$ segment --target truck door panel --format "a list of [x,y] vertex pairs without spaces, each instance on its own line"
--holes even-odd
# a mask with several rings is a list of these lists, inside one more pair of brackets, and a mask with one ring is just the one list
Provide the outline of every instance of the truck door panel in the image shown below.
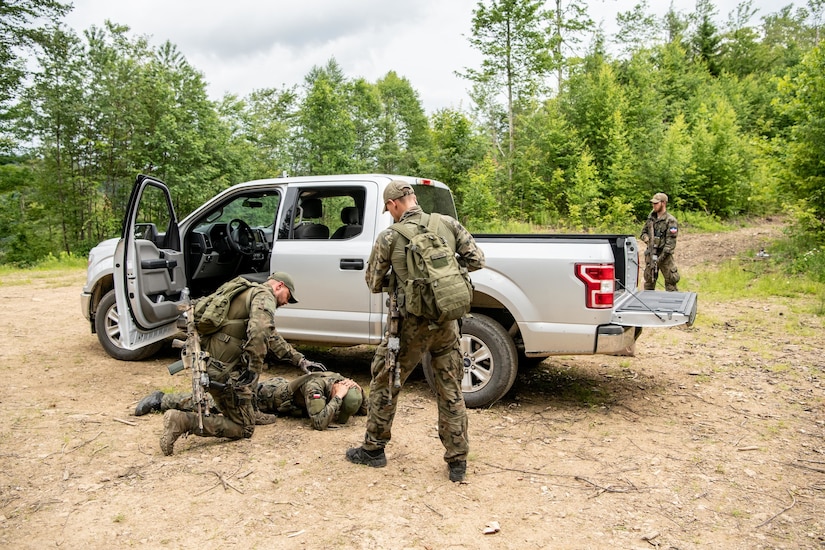
[[[365,341],[370,332],[370,319],[371,297],[365,282],[365,271],[373,237],[372,233],[364,230],[347,238],[302,238],[301,228],[307,223],[297,216],[293,221],[293,233],[281,232],[274,244],[270,271],[285,271],[294,277],[299,303],[278,310],[278,331],[287,339],[299,340],[308,337],[314,340],[324,340],[332,344],[339,342]],[[359,219],[363,219],[365,202],[370,195],[365,184],[345,188],[310,185],[290,190],[290,207],[286,211],[301,212],[314,218],[314,223],[336,228],[343,223],[341,211],[345,208],[355,208],[361,212]],[[301,289],[313,289],[309,293]]]
[[[160,182],[141,175],[137,179],[133,187],[123,225],[122,235],[116,249],[114,261],[116,282],[115,286],[117,302],[121,343],[126,349],[135,349],[166,337],[175,332],[175,322],[179,315],[177,305],[181,292],[186,285],[184,258],[181,248],[180,232],[168,189]],[[157,232],[158,227],[166,228],[162,234]]]

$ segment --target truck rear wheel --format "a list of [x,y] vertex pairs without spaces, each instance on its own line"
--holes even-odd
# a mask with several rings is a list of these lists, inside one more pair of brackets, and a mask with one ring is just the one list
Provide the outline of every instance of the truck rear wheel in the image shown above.
[[[513,385],[518,371],[518,355],[514,342],[500,324],[486,315],[473,314],[463,320],[460,346],[464,368],[462,387],[466,405],[471,408],[490,406],[503,397]],[[426,380],[434,390],[434,379],[430,354],[425,354],[422,358],[422,364]]]
[[157,353],[163,347],[164,342],[156,342],[135,350],[128,350],[122,347],[119,342],[120,332],[115,292],[112,290],[103,296],[97,308],[95,316],[95,330],[101,345],[110,356],[121,361],[136,361],[145,359]]

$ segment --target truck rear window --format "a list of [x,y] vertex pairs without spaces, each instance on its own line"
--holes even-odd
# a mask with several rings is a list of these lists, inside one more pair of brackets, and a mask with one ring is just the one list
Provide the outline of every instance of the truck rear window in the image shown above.
[[447,188],[425,185],[415,185],[415,191],[418,202],[422,209],[428,213],[434,213],[445,214],[457,219],[457,214],[452,194]]

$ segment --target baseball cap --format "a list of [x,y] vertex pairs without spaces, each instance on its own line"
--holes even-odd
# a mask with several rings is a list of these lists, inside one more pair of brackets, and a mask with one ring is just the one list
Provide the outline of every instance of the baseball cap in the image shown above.
[[661,193],[656,193],[650,201],[651,203],[668,202],[668,196],[664,193],[659,192]]
[[386,203],[391,200],[396,200],[401,198],[404,196],[414,194],[414,191],[410,183],[399,180],[391,180],[388,184],[383,193],[384,208],[382,212],[387,212],[387,207]]
[[282,282],[286,285],[290,292],[290,297],[288,301],[290,303],[299,303],[295,295],[295,286],[293,280],[290,275],[284,272],[274,272],[267,278],[274,280]]
[[345,424],[353,414],[357,413],[362,403],[362,390],[359,388],[350,388],[349,390],[342,400],[341,406],[339,410],[337,421],[340,424]]

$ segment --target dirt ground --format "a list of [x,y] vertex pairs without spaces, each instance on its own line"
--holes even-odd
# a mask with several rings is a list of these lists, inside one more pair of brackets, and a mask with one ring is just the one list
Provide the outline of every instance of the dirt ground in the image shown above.
[[[163,457],[157,442],[163,428],[161,415],[131,416],[137,400],[155,389],[186,391],[189,381],[183,373],[171,378],[164,367],[177,358],[173,349],[147,362],[117,362],[105,354],[79,311],[83,271],[13,274],[0,280],[0,373],[0,548],[204,548],[502,549],[555,548],[576,549],[825,548],[825,329],[807,299],[779,297],[763,301],[710,302],[701,296],[696,326],[644,331],[634,357],[555,357],[521,373],[512,391],[492,408],[470,411],[471,452],[466,484],[450,484],[436,430],[436,409],[422,374],[414,373],[402,396],[386,468],[374,469],[347,463],[343,451],[361,442],[366,419],[355,416],[348,425],[323,432],[313,431],[303,419],[286,419],[257,429],[252,440],[232,441],[191,437],[178,441],[173,457]],[[684,274],[702,263],[718,263],[757,251],[781,231],[780,223],[767,222],[719,235],[681,235],[677,258]],[[368,386],[369,348],[307,353]],[[293,376],[291,368],[266,373]]]

